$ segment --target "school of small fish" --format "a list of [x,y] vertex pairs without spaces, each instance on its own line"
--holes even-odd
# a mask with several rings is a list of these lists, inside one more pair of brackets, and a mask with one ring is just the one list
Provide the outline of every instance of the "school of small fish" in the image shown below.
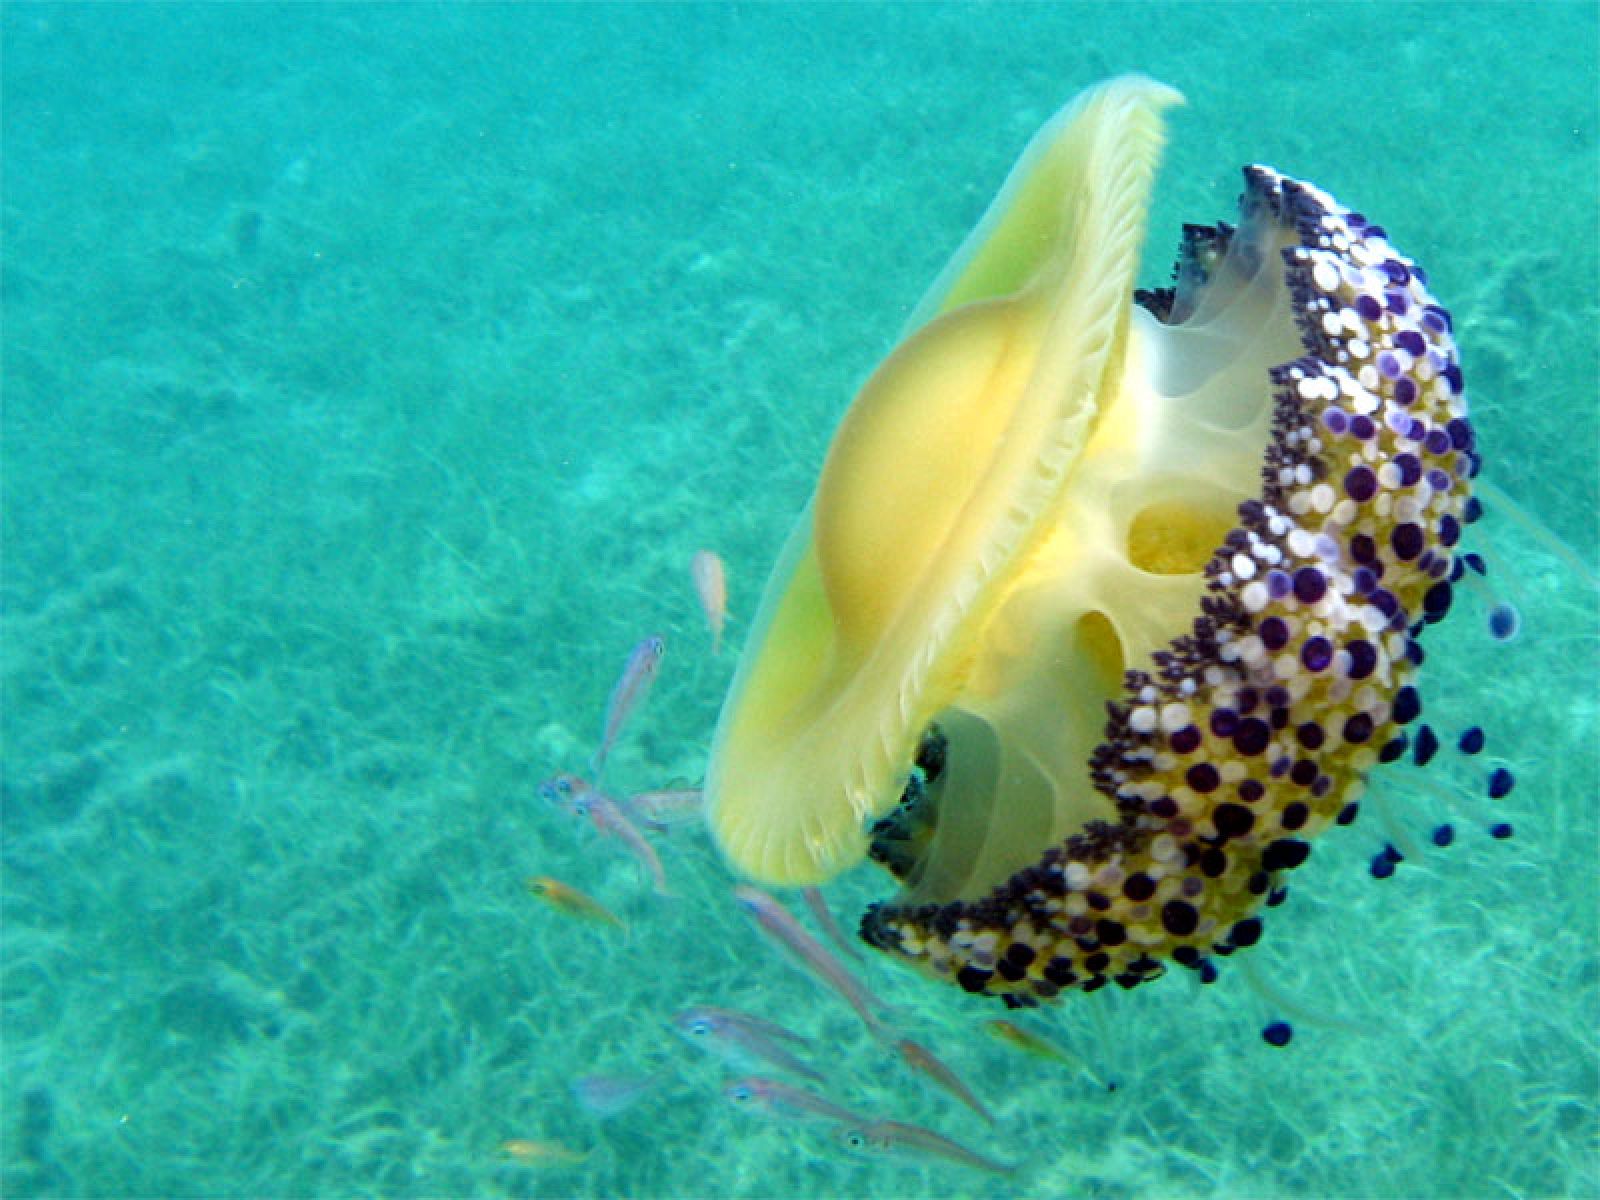
[[[934,1131],[881,1114],[859,1112],[827,1095],[842,1057],[839,1046],[824,1046],[768,1017],[719,1004],[693,1002],[672,1015],[666,1027],[730,1072],[773,1070],[807,1086],[759,1074],[735,1074],[720,1085],[727,1103],[784,1126],[817,1131],[823,1143],[855,1158],[903,1157],[919,1163],[944,1163],[1005,1175],[1018,1168]],[[558,772],[536,786],[547,810],[589,825],[603,838],[619,843],[638,864],[641,880],[657,898],[673,898],[665,866],[652,840],[702,815],[702,789],[678,785],[629,793],[610,791],[601,784],[607,764],[633,716],[643,708],[667,653],[665,638],[654,634],[641,639],[630,652],[610,694],[587,777]],[[840,954],[859,962],[861,956],[837,923],[819,889],[802,888],[802,900],[822,938],[816,937],[779,898],[742,882],[731,887],[729,910],[742,912],[769,946],[851,1010],[889,1064],[899,1064],[913,1078],[932,1085],[993,1127],[998,1121],[983,1100],[932,1049],[896,1028],[893,1014],[848,967]],[[657,1066],[649,1072],[584,1074],[567,1082],[578,1107],[597,1121],[615,1120],[661,1091],[694,1085],[694,1074]],[[553,913],[627,936],[631,925],[614,907],[561,879],[534,873],[523,880],[524,889]],[[711,654],[718,654],[726,619],[726,575],[720,556],[703,549],[691,560],[691,579],[711,635]],[[544,1168],[577,1167],[587,1161],[592,1151],[532,1137],[508,1137],[499,1147],[501,1158],[515,1165]],[[1086,1065],[1063,1049],[1007,1020],[986,1022],[990,1035],[1031,1056],[1054,1059],[1099,1082]]]

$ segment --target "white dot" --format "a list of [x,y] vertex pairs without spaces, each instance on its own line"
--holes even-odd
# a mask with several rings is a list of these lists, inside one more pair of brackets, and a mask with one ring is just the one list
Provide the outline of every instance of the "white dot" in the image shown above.
[[1162,709],[1160,715],[1160,720],[1162,731],[1170,734],[1186,727],[1191,723],[1189,707],[1185,704],[1177,702],[1166,704]]

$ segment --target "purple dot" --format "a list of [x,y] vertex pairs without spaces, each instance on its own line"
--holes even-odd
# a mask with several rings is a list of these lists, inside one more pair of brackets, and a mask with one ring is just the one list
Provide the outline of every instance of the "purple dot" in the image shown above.
[[1377,428],[1374,422],[1368,417],[1364,415],[1357,415],[1350,419],[1349,430],[1352,436],[1360,440],[1369,440],[1375,436]]
[[1337,436],[1346,432],[1348,425],[1348,417],[1344,411],[1335,407],[1329,407],[1322,412],[1321,419],[1324,427]]
[[1306,604],[1314,603],[1322,598],[1326,590],[1326,578],[1321,570],[1315,567],[1307,566],[1296,571],[1293,578],[1293,588],[1297,599]]
[[1353,744],[1363,743],[1369,739],[1373,732],[1373,722],[1371,717],[1365,713],[1358,712],[1349,717],[1345,722],[1343,734],[1345,742]]
[[1376,364],[1379,371],[1386,379],[1397,380],[1401,374],[1401,366],[1399,361],[1393,353],[1388,351],[1383,351],[1377,356]]
[[1413,561],[1422,551],[1425,541],[1422,527],[1409,521],[1396,526],[1391,533],[1390,540],[1392,548],[1399,559],[1403,561]]
[[1377,655],[1375,647],[1367,640],[1357,639],[1348,643],[1346,647],[1350,657],[1350,665],[1347,673],[1349,678],[1358,680],[1369,677],[1376,667]]
[[1394,397],[1397,403],[1403,406],[1410,406],[1415,402],[1418,392],[1417,383],[1408,377],[1397,379],[1394,390]]
[[1290,780],[1300,787],[1308,787],[1316,778],[1318,773],[1316,764],[1308,759],[1301,759],[1294,764],[1289,774]]
[[1424,449],[1429,453],[1436,456],[1441,456],[1448,452],[1451,448],[1449,435],[1441,429],[1433,429],[1428,432],[1423,440]]
[[1430,623],[1435,623],[1447,615],[1453,598],[1453,590],[1450,583],[1442,581],[1433,584],[1424,595],[1422,602],[1424,617]]
[[1242,755],[1251,756],[1259,754],[1265,750],[1270,740],[1270,730],[1266,722],[1252,717],[1240,721],[1233,740],[1236,751]]
[[1395,455],[1393,462],[1400,472],[1402,486],[1411,487],[1420,480],[1422,473],[1421,461],[1413,454],[1407,452]]
[[1403,350],[1415,357],[1422,357],[1426,351],[1426,344],[1421,334],[1415,330],[1408,329],[1398,333],[1395,338],[1395,343]]
[[1317,635],[1307,640],[1301,651],[1301,660],[1306,669],[1313,672],[1324,671],[1331,663],[1334,649],[1328,639]]
[[[1392,719],[1398,724],[1406,724],[1413,720],[1420,714],[1422,706],[1420,696],[1412,685],[1405,685],[1397,692],[1391,711]],[[1417,765],[1425,765],[1425,761],[1419,761]]]
[[1189,725],[1172,733],[1169,738],[1169,746],[1175,753],[1186,754],[1191,753],[1198,748],[1201,742],[1201,733],[1194,725]]
[[1314,751],[1323,745],[1325,738],[1324,732],[1321,726],[1313,722],[1308,722],[1300,725],[1296,731],[1297,740],[1303,748]]
[[1405,315],[1409,309],[1409,299],[1406,293],[1402,291],[1393,290],[1386,293],[1385,302],[1390,311],[1398,315]]
[[1238,797],[1246,803],[1256,803],[1265,795],[1265,787],[1260,781],[1253,779],[1247,779],[1240,782],[1237,788]]
[[1399,286],[1408,283],[1411,277],[1411,273],[1403,262],[1393,259],[1388,259],[1381,265],[1392,284]]
[[1473,433],[1470,424],[1463,418],[1453,418],[1446,424],[1446,431],[1450,439],[1451,447],[1456,450],[1471,450],[1474,443]]
[[1344,487],[1350,498],[1358,503],[1364,503],[1371,499],[1377,489],[1377,481],[1375,473],[1366,465],[1358,465],[1350,470],[1345,477]]
[[1377,298],[1369,294],[1363,293],[1355,299],[1355,310],[1365,321],[1377,321],[1382,314],[1382,307]]
[[1463,390],[1463,379],[1459,365],[1452,362],[1443,369],[1442,376],[1450,387],[1453,394],[1459,395]]
[[1350,552],[1352,557],[1356,562],[1370,564],[1376,560],[1376,545],[1373,538],[1366,534],[1356,534],[1350,540]]
[[1427,473],[1428,486],[1435,492],[1448,492],[1452,486],[1452,482],[1448,474],[1438,468],[1431,468]]
[[1287,643],[1289,636],[1289,629],[1287,624],[1283,619],[1274,616],[1264,619],[1259,628],[1259,635],[1265,647],[1270,651],[1275,652],[1282,649]]
[[1196,793],[1207,794],[1215,790],[1220,785],[1220,777],[1215,767],[1208,763],[1198,763],[1188,769],[1185,778],[1187,783]]
[[1219,738],[1231,738],[1237,728],[1238,716],[1231,708],[1220,707],[1212,712],[1209,723],[1210,729],[1213,735]]
[[1282,599],[1289,594],[1293,586],[1290,576],[1282,570],[1274,569],[1269,571],[1266,580],[1269,596],[1274,599]]
[[1510,604],[1502,603],[1491,609],[1488,618],[1488,626],[1492,637],[1500,641],[1508,641],[1514,638],[1520,629],[1520,618],[1517,609]]

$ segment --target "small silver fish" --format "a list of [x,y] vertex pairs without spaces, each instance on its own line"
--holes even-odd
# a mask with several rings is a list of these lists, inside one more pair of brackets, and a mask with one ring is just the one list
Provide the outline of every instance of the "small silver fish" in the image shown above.
[[617,802],[581,777],[569,774],[560,774],[539,784],[538,791],[541,797],[574,816],[587,817],[599,833],[618,836],[635,856],[650,875],[656,894],[665,898],[674,898],[675,894],[667,888],[664,869],[655,850],[623,813]]
[[836,958],[799,924],[790,912],[775,898],[750,885],[738,885],[734,890],[735,898],[770,938],[846,1000],[874,1035],[885,1041],[891,1040],[892,1034],[873,1010],[884,1007]]
[[808,1040],[778,1024],[732,1010],[710,1006],[697,1006],[678,1013],[673,1019],[674,1028],[689,1041],[735,1065],[751,1057],[761,1059],[781,1069],[819,1083],[826,1081],[822,1074],[796,1057],[783,1043],[799,1046],[808,1044]]
[[704,816],[703,790],[699,788],[676,788],[639,792],[620,798],[618,803],[643,824],[657,832],[665,832],[672,825]]
[[802,895],[814,919],[833,943],[845,952],[847,956],[857,961],[862,961],[862,954],[844,933],[833,916],[819,888],[812,886],[802,888]]
[[894,1047],[907,1065],[928,1077],[979,1115],[992,1126],[996,1120],[987,1108],[953,1070],[923,1045],[909,1038],[902,1038],[894,1043]]
[[623,726],[631,713],[642,705],[652,686],[665,649],[664,639],[656,634],[643,639],[633,648],[608,700],[602,739],[591,761],[591,773],[598,787],[608,757]]
[[977,1169],[999,1174],[1012,1174],[1017,1168],[1013,1165],[991,1159],[929,1129],[897,1121],[884,1119],[841,1125],[835,1135],[840,1145],[852,1153],[873,1156],[894,1153],[936,1157]]
[[631,1108],[659,1085],[664,1078],[663,1074],[639,1077],[597,1074],[574,1078],[569,1085],[574,1097],[586,1111],[602,1119],[613,1117]]
[[761,1108],[768,1116],[781,1117],[820,1118],[856,1126],[866,1123],[864,1118],[823,1097],[799,1088],[765,1077],[749,1076],[729,1081],[722,1088],[723,1096],[738,1108]]

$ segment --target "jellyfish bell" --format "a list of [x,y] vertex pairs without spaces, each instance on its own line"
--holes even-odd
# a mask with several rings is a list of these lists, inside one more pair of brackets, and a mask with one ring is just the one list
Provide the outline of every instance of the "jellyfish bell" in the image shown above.
[[817,884],[869,856],[896,876],[900,893],[866,914],[867,941],[961,987],[1027,1002],[1116,980],[1126,986],[1256,941],[1260,909],[1319,832],[1350,812],[1368,771],[1420,710],[1408,647],[1425,622],[1442,618],[1477,459],[1448,317],[1384,232],[1313,186],[1260,166],[1247,168],[1238,223],[1187,227],[1172,288],[1135,291],[1148,205],[1172,89],[1132,76],[1090,88],[1037,134],[988,211],[917,309],[907,336],[868,380],[836,432],[815,492],[774,569],[718,726],[707,783],[708,817],[720,846],[737,869],[768,884]]

